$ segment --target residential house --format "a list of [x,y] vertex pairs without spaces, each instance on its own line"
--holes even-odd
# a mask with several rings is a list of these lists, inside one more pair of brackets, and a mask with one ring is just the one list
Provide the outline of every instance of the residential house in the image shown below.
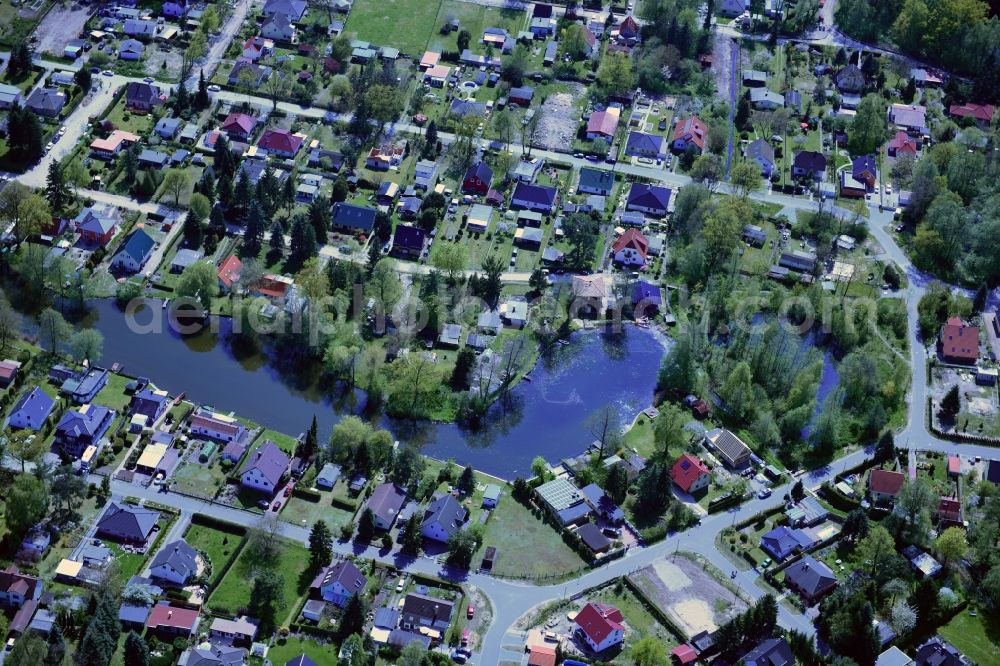
[[404,259],[417,260],[421,257],[427,242],[427,236],[423,229],[415,227],[400,224],[397,225],[392,238],[391,252],[393,256]]
[[119,59],[129,61],[138,61],[141,59],[144,49],[143,43],[135,39],[126,39],[119,44],[118,53]]
[[509,104],[522,106],[527,108],[531,103],[534,93],[534,89],[529,86],[522,86],[520,87],[512,88],[508,94],[508,100]]
[[261,58],[265,56],[273,55],[274,49],[274,42],[261,36],[250,36],[244,43],[241,58],[251,62],[256,62]]
[[579,175],[578,191],[581,193],[592,194],[603,196],[609,196],[613,191],[615,179],[612,171],[587,167],[581,167]]
[[217,272],[220,288],[225,292],[229,292],[238,283],[242,269],[242,261],[235,255],[229,255],[220,265]]
[[761,88],[765,87],[769,78],[770,78],[767,72],[756,70],[743,70],[741,73],[741,81],[743,85],[749,88]]
[[260,29],[260,35],[265,38],[274,40],[275,42],[290,43],[294,42],[296,37],[296,28],[291,21],[287,14],[280,13],[276,13],[265,19]]
[[143,604],[137,604],[125,602],[120,605],[118,616],[119,621],[124,630],[134,630],[138,632],[143,631],[151,609],[151,607]]
[[770,90],[766,88],[754,88],[750,90],[750,101],[752,108],[759,110],[771,111],[784,107],[784,96],[779,93]]
[[514,240],[514,244],[521,248],[532,250],[539,250],[545,233],[540,228],[528,227],[516,229]]
[[707,135],[707,127],[697,116],[691,116],[679,122],[675,127],[672,138],[672,149],[678,152],[682,152],[692,149],[699,153],[703,151],[705,147],[705,142]]
[[612,247],[612,252],[615,263],[631,267],[640,267],[645,265],[648,253],[648,241],[642,233],[634,228],[630,228],[616,239]]
[[902,472],[880,469],[875,469],[871,471],[869,479],[869,491],[875,503],[891,502],[899,493],[906,479],[906,475]]
[[6,421],[5,426],[14,429],[27,429],[39,431],[53,410],[55,403],[54,399],[36,386],[21,396],[14,405]]
[[854,177],[852,173],[846,170],[842,170],[839,176],[839,193],[842,198],[861,198],[865,197],[867,190],[866,183]]
[[[209,643],[203,643],[198,646],[184,650],[178,659],[177,666],[243,666],[246,660],[247,652],[245,648]],[[227,620],[216,619],[213,625],[217,622],[231,622]]]
[[438,64],[441,56],[440,52],[425,51],[419,63],[419,70],[424,71]]
[[106,138],[95,138],[90,145],[90,149],[96,158],[107,160],[111,160],[121,152],[139,141],[140,137],[132,133],[121,130],[115,130]]
[[904,548],[901,553],[910,563],[915,572],[922,578],[929,578],[936,577],[943,569],[941,564],[933,557],[928,553],[923,551],[915,545],[911,545]]
[[518,329],[522,329],[528,321],[529,315],[529,308],[528,303],[523,297],[513,297],[500,304],[499,311],[500,318],[506,326]]
[[138,159],[140,167],[145,168],[152,168],[158,170],[164,169],[169,164],[170,156],[163,152],[145,149],[140,152]]
[[305,137],[300,134],[292,134],[289,130],[281,129],[268,129],[263,134],[257,144],[258,151],[263,150],[268,154],[286,158],[294,158],[304,142]]
[[181,18],[187,13],[186,0],[181,0],[179,1],[167,1],[162,3],[161,10],[163,16],[171,18]]
[[447,81],[451,73],[451,68],[445,65],[438,64],[428,68],[423,74],[423,82],[432,87],[439,88],[443,88]]
[[[634,309],[634,313],[637,318],[645,316],[654,315],[658,313],[662,304],[662,298],[660,288],[645,281],[640,280],[636,282],[632,292],[632,305]],[[648,255],[652,255],[652,251],[648,251]]]
[[782,525],[773,529],[762,536],[760,546],[777,561],[781,561],[798,551],[803,550],[813,545],[814,540],[799,529]]
[[760,166],[761,173],[765,178],[770,179],[774,173],[775,169],[775,161],[774,150],[771,144],[764,137],[753,141],[747,146],[746,153],[746,158],[755,162]]
[[488,229],[494,212],[492,207],[482,204],[473,204],[466,213],[466,225],[469,232],[478,233],[485,233]]
[[134,81],[127,84],[125,96],[126,102],[126,106],[130,111],[141,112],[148,112],[153,108],[162,104],[166,98],[157,87],[147,83]]
[[725,464],[733,468],[742,468],[749,463],[751,452],[750,448],[734,433],[725,429],[716,429],[705,433],[706,444],[717,452]]
[[403,145],[388,144],[378,147],[373,147],[367,156],[365,166],[370,169],[383,171],[398,168],[404,159],[405,149]]
[[264,17],[270,17],[276,14],[285,14],[292,21],[296,23],[302,20],[308,6],[307,0],[267,0],[264,5],[262,12]]
[[494,508],[498,505],[502,492],[502,490],[500,486],[496,484],[490,484],[485,487],[482,502],[482,507],[491,509]]
[[495,336],[502,330],[503,324],[499,312],[495,310],[484,309],[480,314],[477,320],[477,324],[476,329],[478,333]]
[[671,469],[671,479],[678,488],[687,493],[694,494],[702,490],[707,489],[711,481],[711,473],[707,465],[698,458],[686,452],[677,459]]
[[118,209],[113,207],[104,207],[100,208],[88,207],[82,209],[73,220],[73,225],[81,236],[81,240],[92,245],[106,246],[111,240],[117,231],[117,226],[120,219]]
[[800,92],[796,90],[787,90],[784,95],[784,104],[785,108],[789,109],[794,117],[801,116],[803,107],[802,102],[802,96]]
[[400,487],[392,483],[383,483],[375,488],[366,507],[372,511],[376,527],[384,531],[391,529],[406,500],[405,491]]
[[238,59],[235,63],[227,79],[228,85],[233,86],[246,87],[247,89],[254,90],[259,89],[263,82],[271,75],[271,67],[261,66],[249,60]]
[[593,112],[587,122],[586,135],[588,140],[604,139],[609,143],[614,140],[620,119],[620,108],[612,106],[603,111]]
[[994,114],[994,106],[987,104],[966,103],[964,104],[952,104],[949,108],[949,115],[956,118],[970,118],[979,127],[983,129],[987,128],[991,124]]
[[404,598],[401,610],[400,627],[405,630],[417,630],[422,632],[427,629],[444,633],[449,627],[454,610],[454,603],[448,600],[417,593],[410,593]]
[[[60,394],[71,399],[78,404],[89,403],[108,382],[108,370],[94,366],[79,372],[69,370],[62,382],[59,390]],[[50,379],[53,379],[53,372],[56,368],[50,371]],[[61,378],[62,372],[56,375]]]
[[12,108],[16,105],[22,104],[23,98],[22,90],[19,87],[7,84],[0,84],[0,109],[8,109]]
[[631,14],[627,14],[614,31],[617,41],[629,46],[633,46],[639,43],[641,35],[639,25]]
[[326,601],[341,607],[345,607],[351,596],[363,594],[366,585],[367,579],[351,560],[343,559],[321,570],[310,586],[311,593]]
[[[814,497],[806,496],[792,507],[787,509],[785,513],[788,518],[789,524],[794,527],[813,527],[824,521],[828,518],[829,513]],[[777,478],[776,474],[773,478]]]
[[153,607],[146,622],[146,627],[149,632],[163,639],[170,640],[177,637],[186,638],[194,635],[198,622],[199,614],[198,610],[171,606],[168,602],[163,601]]
[[332,463],[327,462],[319,472],[315,480],[316,487],[325,490],[332,490],[337,481],[341,477],[342,470],[340,466]]
[[635,182],[630,189],[626,204],[626,211],[635,211],[658,217],[662,217],[667,214],[671,193],[671,189],[661,186]]
[[123,33],[130,37],[152,38],[156,35],[157,29],[157,23],[151,20],[133,19],[126,19],[123,25]]
[[332,208],[332,225],[334,229],[347,232],[361,232],[366,234],[371,232],[373,228],[376,214],[375,209],[344,202],[336,202]]
[[853,158],[852,163],[851,175],[857,180],[864,183],[868,191],[874,190],[877,184],[878,178],[877,166],[874,156],[870,155],[868,156],[861,156]]
[[974,364],[979,356],[979,327],[967,325],[960,317],[951,316],[941,330],[937,343],[938,353],[945,362],[965,365]]
[[146,417],[148,424],[152,425],[165,413],[169,406],[169,399],[166,391],[156,390],[148,386],[133,395],[130,401],[130,410],[133,415],[141,415]]
[[174,256],[170,263],[170,271],[173,273],[182,273],[186,268],[199,262],[204,259],[204,253],[200,251],[189,248],[181,248]]
[[50,118],[58,117],[62,111],[67,101],[67,96],[65,92],[58,88],[36,88],[28,97],[26,103],[27,108],[39,115]]
[[787,587],[799,594],[808,605],[816,603],[821,597],[835,588],[837,584],[837,578],[833,571],[823,562],[807,556],[784,570],[784,582]]
[[122,504],[112,501],[108,505],[97,524],[97,536],[125,544],[140,545],[146,544],[158,522],[160,515],[157,511],[136,505]]
[[917,666],[968,666],[970,662],[958,649],[943,639],[935,636],[918,647],[914,661]]
[[858,66],[853,64],[848,64],[842,68],[834,75],[833,79],[835,85],[840,92],[859,93],[864,90],[866,83],[864,74]]
[[580,489],[580,493],[586,502],[594,512],[604,520],[613,524],[618,524],[625,520],[625,513],[611,498],[607,496],[603,489],[594,482]]
[[961,501],[954,497],[940,497],[935,514],[940,529],[942,530],[951,526],[960,527],[964,527],[964,516]]
[[248,433],[246,427],[236,419],[222,414],[201,409],[191,417],[188,429],[190,436],[206,438],[222,442],[230,442],[243,439]]
[[244,113],[233,112],[228,115],[220,128],[231,139],[245,142],[249,140],[253,133],[258,121],[257,117]]
[[888,144],[887,149],[889,157],[899,157],[903,155],[908,155],[915,157],[918,151],[918,143],[904,131],[900,130],[895,135]]
[[183,539],[179,539],[163,546],[152,560],[150,567],[150,575],[155,579],[162,580],[177,586],[183,586],[198,573],[198,554],[196,550],[186,543]]
[[156,124],[154,128],[155,133],[162,138],[169,141],[174,139],[180,130],[182,120],[178,118],[162,117]]
[[438,166],[437,162],[430,160],[419,160],[415,166],[414,177],[414,188],[420,190],[429,190],[435,186],[437,182],[437,176]]
[[914,136],[920,136],[928,134],[928,130],[926,120],[926,107],[918,105],[892,104],[889,108],[889,121],[894,124],[899,128]]
[[[462,330],[461,324],[453,323],[443,325],[437,339],[437,343],[439,347],[451,349],[457,349],[460,345]],[[517,242],[515,237],[515,243]]]
[[938,87],[942,85],[943,81],[939,73],[932,70],[928,70],[923,68],[911,68],[910,75],[914,80],[918,87]]
[[84,48],[87,42],[82,39],[70,39],[64,48],[63,56],[68,59],[75,60],[84,53]]
[[113,411],[101,405],[91,404],[85,404],[77,410],[70,410],[64,413],[56,427],[54,443],[67,455],[78,459],[89,446],[96,446],[106,433],[115,415]]
[[539,185],[523,182],[518,182],[514,189],[511,200],[511,209],[525,209],[550,214],[554,211],[556,198],[558,191],[553,187]]
[[37,603],[43,592],[43,581],[37,577],[20,572],[16,566],[10,564],[6,569],[0,570],[0,605],[7,608],[20,609],[27,603]]
[[573,297],[573,309],[578,316],[599,316],[605,313],[609,305],[609,295],[607,283],[602,275],[574,275],[571,282]]
[[794,155],[792,167],[792,176],[796,178],[803,178],[817,180],[821,180],[827,168],[827,158],[823,153],[815,151],[800,151]]
[[421,528],[421,534],[426,538],[443,543],[447,543],[451,536],[462,529],[468,517],[468,511],[452,494],[445,494],[431,503],[424,512]]
[[240,483],[242,487],[252,490],[260,491],[270,495],[274,494],[279,488],[291,462],[289,456],[272,441],[268,440],[255,451],[251,455],[240,476]]
[[613,606],[589,601],[577,614],[574,619],[576,627],[575,632],[594,652],[601,653],[623,642],[625,634],[624,618],[620,610]]
[[239,616],[234,619],[215,618],[210,627],[209,636],[213,643],[225,643],[243,645],[248,645],[252,643],[257,633],[258,626],[245,616]]
[[782,253],[779,258],[779,266],[793,271],[810,274],[816,270],[817,258],[814,253],[798,250],[793,250]]
[[[535,158],[531,160],[521,159],[514,166],[510,173],[512,179],[519,182],[534,182],[544,166],[545,161],[541,158]],[[495,190],[491,189],[487,194],[487,203],[499,204],[492,200],[494,191],[498,194],[498,201],[502,204],[502,196]]]
[[749,9],[749,0],[722,0],[721,4],[718,6],[717,11],[720,15],[728,17],[736,17],[740,16]]
[[535,492],[541,502],[563,526],[581,523],[589,517],[592,511],[585,498],[576,486],[570,481],[563,477],[558,477],[537,487]]
[[479,195],[485,195],[489,190],[493,177],[493,171],[487,163],[482,162],[469,166],[465,173],[462,183],[462,191],[467,193]]
[[155,247],[156,243],[142,228],[134,230],[115,255],[111,262],[111,267],[129,273],[139,273],[151,255]]
[[784,638],[772,638],[762,642],[744,656],[738,663],[742,666],[793,666],[796,662],[790,646]]

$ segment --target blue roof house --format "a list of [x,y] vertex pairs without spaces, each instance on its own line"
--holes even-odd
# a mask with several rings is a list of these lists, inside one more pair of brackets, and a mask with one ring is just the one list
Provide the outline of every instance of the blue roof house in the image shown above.
[[367,233],[373,229],[376,213],[375,209],[337,201],[332,208],[332,223],[335,228],[347,231],[359,231]]
[[638,281],[633,289],[632,298],[633,307],[641,303],[645,306],[647,310],[657,311],[662,303],[662,300],[660,288],[650,283],[643,281]]
[[6,426],[12,429],[30,429],[38,432],[51,413],[55,403],[54,399],[37,387],[35,387],[30,391],[21,396],[14,406],[7,420]]
[[67,455],[79,458],[84,452],[88,446],[96,445],[108,430],[114,417],[114,411],[100,405],[84,405],[78,410],[72,410],[65,413],[56,428],[55,443],[62,448]]
[[665,159],[669,145],[664,137],[640,132],[630,132],[626,144],[625,152],[628,156],[655,159]]
[[761,548],[774,557],[776,561],[780,561],[797,551],[809,547],[814,542],[799,529],[791,529],[786,526],[779,526],[761,537]]
[[155,242],[143,229],[138,229],[132,233],[110,263],[113,268],[130,273],[139,273],[149,258],[155,246]]
[[770,178],[774,172],[775,166],[775,157],[773,148],[767,140],[763,139],[757,139],[747,146],[746,156],[748,160],[753,160],[760,166],[762,175],[766,178]]
[[59,390],[61,394],[69,397],[78,404],[88,403],[106,386],[108,379],[108,371],[102,368],[93,367],[83,372],[70,374],[67,378],[63,380]]
[[661,186],[638,183],[632,183],[626,205],[626,211],[636,211],[656,216],[666,216],[672,190]]

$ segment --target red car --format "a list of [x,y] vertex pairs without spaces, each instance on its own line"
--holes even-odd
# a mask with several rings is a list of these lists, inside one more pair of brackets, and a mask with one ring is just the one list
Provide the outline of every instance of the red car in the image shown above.
[[467,609],[467,618],[470,619],[474,619],[475,609],[474,605],[470,604]]
[[287,485],[284,491],[284,497],[288,497],[291,495],[293,487],[290,483],[289,485]]
[[275,501],[272,506],[272,511],[276,512],[280,509],[281,505],[280,501]]

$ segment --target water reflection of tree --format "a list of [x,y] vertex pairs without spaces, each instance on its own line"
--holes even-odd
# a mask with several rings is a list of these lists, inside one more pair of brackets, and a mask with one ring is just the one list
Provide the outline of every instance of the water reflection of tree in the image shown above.
[[600,337],[601,341],[606,357],[610,360],[618,362],[626,360],[629,357],[627,327],[619,325],[617,326],[609,326],[602,330]]

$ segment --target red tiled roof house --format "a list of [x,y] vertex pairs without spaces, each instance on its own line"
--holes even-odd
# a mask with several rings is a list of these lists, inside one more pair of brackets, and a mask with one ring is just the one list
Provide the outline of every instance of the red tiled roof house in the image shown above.
[[898,495],[904,483],[906,476],[901,472],[880,469],[876,469],[871,472],[869,480],[869,488],[872,498],[877,502],[891,501]]
[[589,647],[596,652],[600,653],[624,641],[625,628],[623,624],[624,619],[620,610],[612,606],[597,603],[589,602],[579,612],[575,618],[576,630],[577,635],[586,642]]
[[685,453],[677,459],[671,469],[671,477],[674,483],[683,491],[689,493],[695,493],[708,487],[711,480],[711,473],[706,464],[693,455]]
[[952,363],[971,365],[977,361],[979,354],[979,328],[965,324],[960,317],[954,316],[948,319],[941,332],[938,342],[938,352],[944,361]]

